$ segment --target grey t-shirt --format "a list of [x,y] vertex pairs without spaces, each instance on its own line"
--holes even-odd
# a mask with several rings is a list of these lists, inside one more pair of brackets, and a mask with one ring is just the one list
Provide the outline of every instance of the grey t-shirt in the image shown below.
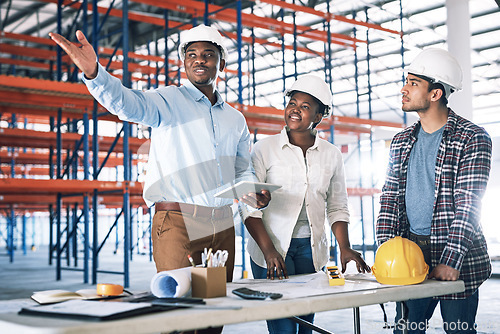
[[407,215],[409,220],[411,232],[418,235],[430,235],[431,225],[433,213],[435,186],[435,168],[437,155],[443,132],[444,126],[431,134],[427,133],[420,127],[417,137],[417,140],[410,153],[408,168],[405,200]]

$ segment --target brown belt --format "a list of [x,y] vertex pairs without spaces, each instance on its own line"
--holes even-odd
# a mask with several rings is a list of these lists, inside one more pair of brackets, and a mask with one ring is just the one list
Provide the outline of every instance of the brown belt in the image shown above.
[[230,207],[231,206],[215,207],[209,207],[191,204],[174,202],[156,202],[155,207],[156,211],[173,211],[180,212],[198,217],[210,218],[215,219],[222,219],[234,216]]

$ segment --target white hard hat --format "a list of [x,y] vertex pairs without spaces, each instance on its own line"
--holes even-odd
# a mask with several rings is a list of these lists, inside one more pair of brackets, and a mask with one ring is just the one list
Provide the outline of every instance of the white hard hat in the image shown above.
[[439,48],[428,48],[419,53],[410,65],[405,69],[405,73],[409,73],[424,76],[434,80],[434,82],[443,84],[445,91],[447,99],[451,93],[462,89],[462,80],[463,76],[461,67],[457,60],[447,51]]
[[179,54],[182,61],[184,61],[185,57],[185,48],[188,43],[195,42],[199,42],[204,41],[213,43],[220,47],[222,59],[226,60],[228,53],[226,48],[222,42],[222,37],[218,31],[214,28],[210,26],[203,25],[199,25],[188,30],[183,32],[181,38],[181,42],[178,49]]
[[308,74],[299,77],[290,88],[285,91],[285,96],[290,96],[292,92],[297,91],[303,92],[308,94],[314,97],[320,101],[326,107],[322,118],[326,118],[330,116],[333,108],[332,103],[332,95],[329,87],[327,83],[322,79],[317,76]]

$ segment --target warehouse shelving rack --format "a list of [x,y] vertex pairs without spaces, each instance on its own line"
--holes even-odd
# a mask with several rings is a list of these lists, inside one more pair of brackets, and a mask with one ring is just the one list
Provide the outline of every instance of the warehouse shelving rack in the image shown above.
[[[130,132],[139,132],[125,121],[116,137],[99,136],[98,121],[120,122],[116,117],[108,113],[91,98],[83,84],[61,81],[64,75],[68,81],[77,81],[75,68],[68,63],[68,57],[55,47],[50,39],[0,31],[1,39],[22,41],[33,46],[20,46],[15,43],[0,43],[0,52],[11,54],[12,58],[1,58],[0,63],[9,64],[13,68],[33,68],[42,69],[56,76],[57,81],[26,78],[9,75],[0,75],[0,113],[13,127],[0,129],[0,146],[9,149],[0,151],[1,162],[8,161],[10,169],[10,177],[0,179],[1,208],[6,212],[10,212],[8,246],[10,255],[13,260],[13,244],[16,210],[48,210],[56,227],[56,244],[51,246],[50,260],[55,249],[56,279],[61,279],[63,249],[68,262],[70,245],[75,243],[77,225],[82,219],[84,226],[84,282],[89,282],[88,275],[92,272],[92,283],[96,284],[98,269],[98,249],[102,248],[97,233],[99,202],[110,208],[121,208],[112,227],[116,228],[121,215],[124,226],[124,272],[124,286],[129,286],[128,262],[132,256],[131,220],[131,207],[145,207],[141,197],[142,187],[136,176],[132,177],[131,169],[146,158],[134,155],[149,139],[130,136]],[[231,103],[245,115],[249,128],[255,134],[275,134],[283,127],[282,112],[276,108],[243,104],[243,75],[255,78],[255,68],[249,64],[252,73],[242,73],[242,50],[243,42],[251,46],[256,43],[269,46],[283,53],[287,50],[305,53],[325,59],[325,76],[331,84],[331,49],[327,46],[322,53],[297,45],[298,36],[355,50],[358,44],[369,45],[369,41],[330,32],[330,21],[335,20],[400,36],[400,32],[369,23],[347,18],[307,7],[281,1],[267,0],[259,2],[303,13],[313,14],[324,20],[324,29],[321,30],[243,12],[241,0],[233,2],[236,8],[215,6],[208,1],[178,0],[165,1],[153,0],[134,0],[141,4],[163,8],[164,18],[128,10],[128,1],[124,0],[121,9],[99,7],[97,1],[39,0],[58,5],[58,32],[67,35],[73,32],[78,21],[85,34],[88,29],[87,12],[92,13],[92,42],[99,55],[100,62],[114,75],[122,79],[124,85],[131,87],[133,82],[145,82],[148,88],[162,84],[178,84],[185,76],[180,70],[180,61],[166,52],[165,56],[139,54],[128,50],[128,20],[139,21],[162,27],[165,44],[180,30],[188,29],[201,18],[205,24],[218,20],[236,24],[236,32],[223,31],[224,35],[236,42],[238,55],[237,70],[226,69],[223,80],[238,79],[238,101]],[[367,135],[371,137],[372,128],[380,126],[400,129],[404,124],[336,115],[318,128],[333,139],[333,134]],[[121,44],[114,49],[98,46],[99,32],[109,16],[120,17],[122,21]],[[289,34],[295,36],[293,45],[285,44],[284,39],[277,42],[242,35],[243,29],[258,27],[282,35]],[[110,167],[124,166],[123,175],[117,181],[99,181],[99,172],[103,166]],[[76,8],[75,25],[63,33],[60,19],[63,9]],[[22,118],[27,124],[48,124],[51,132],[16,128],[15,123]],[[372,196],[380,191],[372,187],[364,188],[360,186],[348,189],[350,196]],[[167,13],[174,11],[191,15],[192,24],[172,20]],[[284,67],[282,80],[299,74],[295,63],[293,75],[287,74]],[[27,177],[49,175],[50,179],[39,180]],[[63,207],[66,203],[66,225],[63,230]],[[251,95],[255,97],[257,88],[253,79]],[[91,220],[94,225],[91,245],[90,224]],[[136,233],[141,236],[148,232],[147,228]],[[84,129],[83,134],[77,132],[80,123]],[[251,63],[256,57],[252,47]],[[62,126],[67,126],[68,132],[62,132]],[[93,120],[91,132],[88,120]],[[32,165],[28,172],[24,165]],[[166,80],[159,80],[162,74]]]

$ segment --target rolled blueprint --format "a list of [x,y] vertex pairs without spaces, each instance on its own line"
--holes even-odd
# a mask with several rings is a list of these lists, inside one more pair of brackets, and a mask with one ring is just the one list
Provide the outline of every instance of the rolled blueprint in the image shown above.
[[159,272],[152,278],[150,286],[151,291],[154,296],[159,298],[178,297],[182,297],[190,294],[191,290],[191,267],[182,268],[173,270]]

